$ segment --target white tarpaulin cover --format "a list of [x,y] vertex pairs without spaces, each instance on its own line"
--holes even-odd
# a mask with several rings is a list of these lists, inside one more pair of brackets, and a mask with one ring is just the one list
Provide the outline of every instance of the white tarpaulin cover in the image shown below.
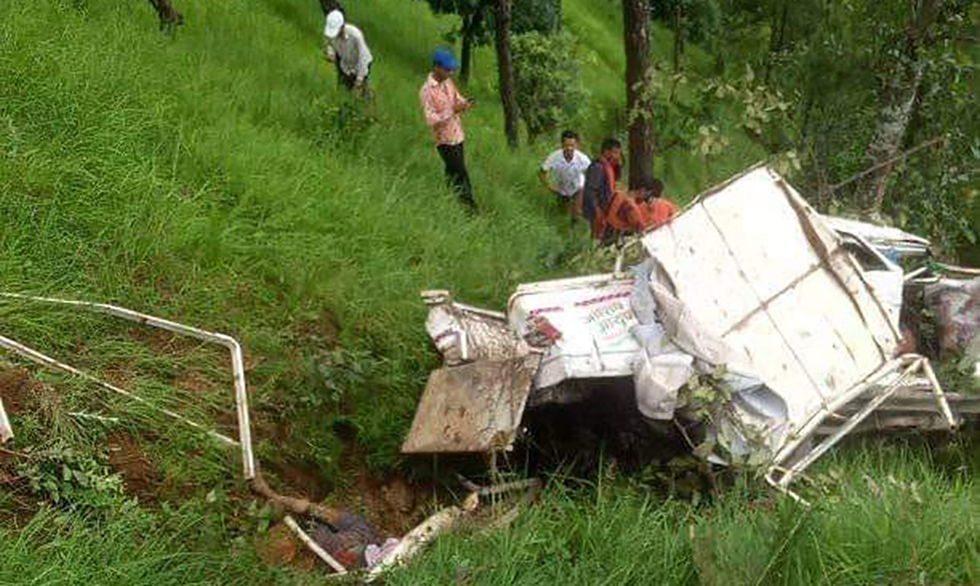
[[682,302],[709,336],[723,341],[732,353],[729,364],[737,371],[752,373],[785,401],[788,411],[787,438],[816,418],[821,419],[829,413],[828,406],[885,364],[894,353],[899,338],[886,312],[850,255],[844,250],[842,241],[783,179],[768,167],[757,167],[706,193],[671,223],[644,236],[643,244],[657,265],[652,279]]

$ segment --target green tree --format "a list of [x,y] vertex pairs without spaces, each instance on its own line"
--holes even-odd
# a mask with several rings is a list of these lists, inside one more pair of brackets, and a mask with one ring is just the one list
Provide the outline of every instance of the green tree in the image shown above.
[[548,35],[536,31],[513,36],[512,45],[514,64],[515,91],[521,118],[525,125],[529,140],[533,141],[542,134],[555,130],[560,122],[573,118],[585,100],[586,94],[580,80],[578,62],[575,52],[575,39],[567,32]]
[[[475,47],[488,44],[495,33],[494,14],[495,0],[426,0],[434,14],[452,14],[460,17],[460,26],[451,34],[451,40],[461,39],[460,57],[461,62],[460,79],[464,84],[468,81],[472,68],[472,55]],[[521,0],[513,3],[510,30],[515,34],[532,31],[553,32],[560,28],[561,18],[561,0]]]

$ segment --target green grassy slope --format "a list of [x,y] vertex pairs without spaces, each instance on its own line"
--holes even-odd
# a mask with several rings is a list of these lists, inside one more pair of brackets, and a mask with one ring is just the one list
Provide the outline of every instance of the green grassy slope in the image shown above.
[[[295,464],[313,470],[328,487],[341,486],[342,453],[350,446],[375,470],[391,470],[426,374],[437,361],[422,328],[425,312],[416,293],[424,288],[449,287],[468,302],[500,308],[516,283],[563,275],[562,261],[586,247],[584,232],[571,233],[535,180],[536,165],[551,145],[542,143],[507,152],[495,99],[492,52],[481,48],[469,92],[481,103],[466,120],[470,168],[484,213],[469,220],[443,185],[442,169],[418,110],[417,96],[430,52],[454,23],[431,15],[424,3],[405,0],[363,0],[349,3],[350,20],[363,28],[375,53],[376,123],[362,128],[337,124],[343,97],[319,52],[322,15],[313,1],[177,2],[188,23],[172,39],[160,34],[146,2],[39,1],[0,3],[0,289],[113,302],[237,336],[245,346],[258,453],[277,485],[298,491],[286,473]],[[294,583],[291,572],[262,569],[249,543],[258,526],[237,477],[237,458],[141,408],[61,377],[36,375],[46,390],[39,408],[12,410],[16,451],[62,439],[81,452],[98,454],[109,437],[122,433],[137,438],[153,468],[154,505],[114,504],[113,513],[47,512],[20,531],[6,528],[0,548],[0,583],[42,582],[55,572],[67,583]],[[17,303],[0,302],[0,332],[104,376],[173,409],[231,431],[229,385],[221,354],[102,318]],[[591,146],[616,127],[623,91],[618,7],[593,0],[565,0],[566,24],[592,57],[584,72],[596,112],[583,130]],[[672,194],[681,200],[763,155],[746,137],[731,133],[732,149],[706,172],[701,159],[673,150],[657,162]],[[17,511],[22,522],[25,486],[0,487],[0,512]],[[120,416],[116,427],[82,425],[68,413],[80,411]],[[976,508],[974,487],[966,481],[937,493]],[[345,444],[333,431],[337,422],[357,429],[355,444]],[[658,28],[655,38],[658,54],[668,55],[669,36]],[[149,534],[166,538],[127,543],[127,536]],[[683,531],[683,524],[666,524],[665,532]],[[963,551],[960,542],[937,560]],[[692,49],[694,67],[708,66]],[[576,545],[558,544],[562,556]]]
[[[304,392],[303,363],[327,343],[307,334],[319,324],[337,325],[340,346],[360,349],[386,373],[371,392],[385,396],[382,408],[365,409],[356,389],[342,389],[346,411],[359,425],[373,461],[390,462],[413,406],[416,388],[434,358],[420,327],[424,312],[416,293],[427,287],[451,287],[470,302],[500,307],[515,284],[560,273],[559,262],[586,246],[584,233],[570,236],[534,179],[536,164],[553,145],[540,142],[510,154],[504,146],[490,49],[480,49],[469,91],[481,104],[467,120],[469,164],[484,213],[469,221],[443,185],[439,162],[418,111],[417,90],[426,73],[427,56],[454,24],[450,18],[435,19],[421,3],[365,2],[351,8],[351,20],[364,28],[377,56],[372,82],[377,94],[374,126],[340,126],[336,112],[344,97],[319,53],[321,17],[314,2],[270,0],[247,6],[192,2],[181,6],[188,24],[172,39],[157,33],[151,12],[138,4],[45,2],[4,7],[0,138],[5,146],[0,171],[5,231],[0,235],[2,279],[5,290],[41,291],[127,304],[241,336],[257,363],[251,381],[258,408],[280,409]],[[612,5],[569,1],[567,23],[595,61],[584,69],[597,112],[613,112],[622,97],[619,15]],[[685,153],[673,152],[660,163],[673,194],[681,200],[759,155],[747,146],[706,176],[702,167]],[[18,313],[7,319],[26,340],[63,352],[90,334],[69,317]],[[600,115],[584,131],[591,145],[618,128]]]

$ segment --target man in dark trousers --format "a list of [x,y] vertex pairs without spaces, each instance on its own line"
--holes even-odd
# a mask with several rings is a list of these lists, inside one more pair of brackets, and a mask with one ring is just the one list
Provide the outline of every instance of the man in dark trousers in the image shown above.
[[621,144],[617,139],[607,138],[602,142],[600,155],[594,159],[587,169],[585,175],[585,184],[583,190],[583,197],[582,210],[584,217],[591,223],[593,239],[608,240],[610,230],[606,224],[606,218],[611,204],[615,195],[615,180],[622,162],[622,149]]
[[432,70],[422,87],[419,94],[426,124],[432,129],[438,151],[445,165],[446,176],[457,192],[462,201],[470,211],[476,211],[476,204],[473,198],[472,188],[465,164],[464,149],[465,136],[461,125],[461,114],[471,107],[472,103],[460,94],[451,77],[459,64],[449,51],[440,50],[433,53]]

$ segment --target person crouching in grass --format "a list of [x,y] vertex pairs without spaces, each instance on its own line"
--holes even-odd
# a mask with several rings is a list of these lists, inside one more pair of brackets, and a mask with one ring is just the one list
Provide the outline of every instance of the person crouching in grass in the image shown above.
[[336,63],[340,82],[346,89],[357,92],[365,97],[369,97],[368,80],[373,57],[368,47],[363,33],[355,26],[346,22],[343,13],[339,10],[333,10],[327,16],[324,31],[324,55],[328,61]]
[[567,210],[570,220],[573,224],[577,215],[581,214],[583,189],[585,185],[585,172],[591,164],[590,158],[578,149],[578,134],[571,130],[565,130],[561,135],[561,147],[549,154],[542,165],[538,175],[541,182],[549,191],[556,196],[558,204]]

